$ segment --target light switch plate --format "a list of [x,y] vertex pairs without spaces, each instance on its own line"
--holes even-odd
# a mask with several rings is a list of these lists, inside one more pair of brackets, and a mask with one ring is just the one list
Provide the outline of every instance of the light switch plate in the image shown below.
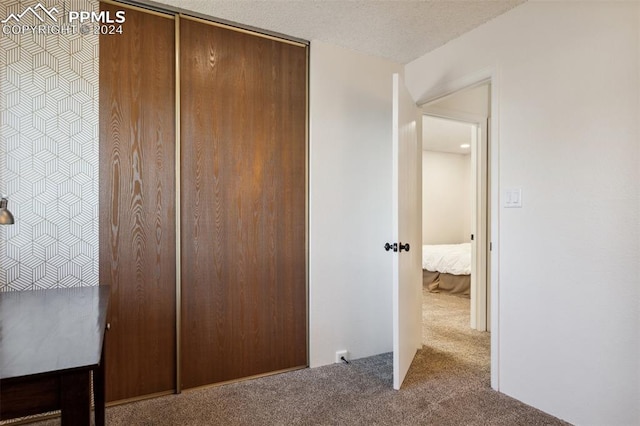
[[504,206],[506,208],[522,208],[522,191],[519,187],[515,189],[508,189],[505,191]]

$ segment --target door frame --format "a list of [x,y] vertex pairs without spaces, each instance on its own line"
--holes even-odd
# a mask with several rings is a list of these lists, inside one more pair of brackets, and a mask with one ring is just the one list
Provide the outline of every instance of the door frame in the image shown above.
[[487,300],[491,330],[491,386],[495,391],[500,389],[500,348],[499,297],[500,293],[499,280],[499,151],[499,79],[498,70],[492,66],[473,73],[454,79],[444,81],[440,84],[429,89],[423,97],[418,100],[417,105],[421,107],[459,91],[480,85],[490,83],[490,116],[487,122],[489,130],[488,144],[488,172],[487,193],[488,197],[487,208],[488,243],[490,248],[487,254],[489,258],[488,262],[487,279],[489,290]]
[[488,141],[486,137],[487,133],[487,116],[463,113],[430,107],[428,102],[422,106],[424,116],[435,117],[468,124],[474,127],[476,132],[473,138],[471,154],[471,181],[473,189],[472,218],[471,234],[474,235],[472,246],[471,283],[470,328],[480,331],[490,331],[490,321],[488,296],[490,284],[487,278],[488,274],[489,244],[487,220],[488,214],[488,196],[487,177],[489,160],[487,156]]

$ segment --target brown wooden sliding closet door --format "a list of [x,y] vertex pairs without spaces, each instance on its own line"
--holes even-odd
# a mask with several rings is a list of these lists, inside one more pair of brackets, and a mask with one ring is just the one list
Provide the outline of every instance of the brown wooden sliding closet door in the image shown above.
[[127,10],[123,34],[100,36],[100,49],[100,283],[112,285],[109,314],[110,330],[107,334],[107,401],[120,400],[175,389],[175,311],[175,237],[175,23],[173,19],[119,6],[101,4],[102,10]]
[[183,18],[181,26],[181,109],[182,327],[182,385],[187,388],[307,365],[305,201],[306,91],[306,48]]

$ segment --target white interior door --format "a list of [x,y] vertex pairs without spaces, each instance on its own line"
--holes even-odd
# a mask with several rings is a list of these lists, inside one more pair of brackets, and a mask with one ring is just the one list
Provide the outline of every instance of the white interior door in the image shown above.
[[409,368],[417,350],[421,345],[421,310],[422,300],[421,285],[422,281],[421,262],[421,204],[420,147],[418,139],[418,132],[420,124],[418,110],[399,75],[393,74],[393,142],[392,203],[393,213],[392,217],[394,242],[398,244],[397,251],[392,252],[393,258],[393,366],[394,389],[400,389]]

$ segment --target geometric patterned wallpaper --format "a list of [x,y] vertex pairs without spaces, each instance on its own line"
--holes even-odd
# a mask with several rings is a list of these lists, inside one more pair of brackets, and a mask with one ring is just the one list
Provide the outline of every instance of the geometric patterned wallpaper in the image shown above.
[[[0,193],[8,196],[10,209],[16,219],[14,225],[0,226],[0,291],[98,285],[98,35],[83,35],[79,30],[69,34],[6,34],[6,26],[16,23],[10,18],[2,27],[0,38]],[[63,10],[99,11],[99,1],[87,0],[27,1],[1,0],[0,5],[0,21],[32,9],[19,18],[20,24],[36,24],[57,25],[66,21]],[[40,11],[55,8],[60,14],[34,16],[40,4]]]

